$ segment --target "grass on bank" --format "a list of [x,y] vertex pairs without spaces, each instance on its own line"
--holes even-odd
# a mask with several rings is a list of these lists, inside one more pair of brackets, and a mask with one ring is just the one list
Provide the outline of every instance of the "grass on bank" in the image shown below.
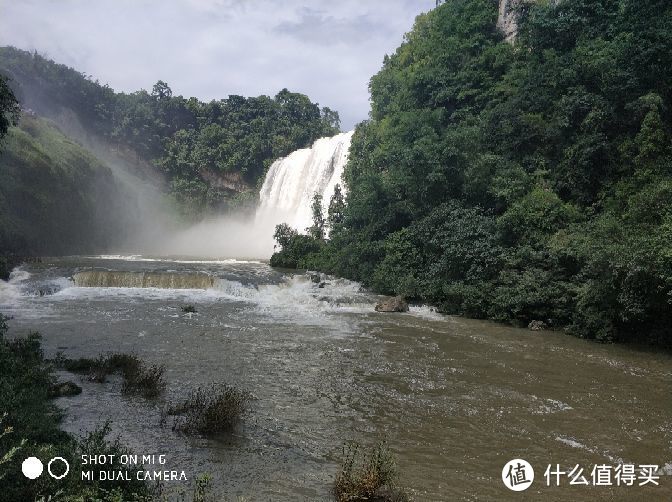
[[357,442],[344,446],[344,457],[334,485],[334,494],[337,502],[355,502],[366,501],[389,502],[406,502],[410,500],[409,496],[398,485],[398,471],[394,455],[385,441],[381,441],[367,451]]
[[105,383],[109,374],[119,374],[123,377],[122,392],[126,394],[139,394],[148,398],[157,397],[165,389],[166,383],[164,377],[165,369],[163,365],[148,364],[134,354],[115,353],[105,356],[99,356],[93,359],[89,358],[69,359],[61,357],[57,358],[57,365],[70,372],[87,374],[88,380],[99,383]]
[[[56,381],[53,371],[53,364],[44,358],[38,334],[34,333],[26,337],[9,340],[4,337],[7,330],[6,317],[0,316],[0,500],[48,502],[214,502],[219,499],[214,495],[210,475],[195,476],[191,484],[176,486],[146,483],[136,479],[132,471],[127,472],[131,481],[121,480],[98,481],[100,471],[128,471],[127,466],[120,463],[121,455],[131,453],[118,439],[109,440],[112,425],[108,422],[79,439],[59,429],[62,414],[50,398],[49,390]],[[44,475],[34,480],[27,479],[21,472],[21,462],[32,455],[42,460],[60,456],[66,459],[70,466],[70,473],[60,481]],[[108,357],[108,367],[137,371],[136,356],[114,355]],[[112,464],[82,466],[81,455],[114,455]],[[69,366],[83,372],[89,371],[92,361],[99,364],[99,360],[69,360]],[[82,467],[95,472],[91,481],[82,481]],[[135,378],[142,380],[143,371],[138,371]]]
[[[44,358],[38,334],[33,333],[26,337],[11,339],[4,338],[7,330],[6,318],[0,315],[0,418],[0,483],[2,500],[24,500],[77,501],[148,500],[149,490],[147,485],[139,481],[123,482],[82,482],[80,456],[88,453],[121,455],[126,452],[118,441],[109,442],[106,438],[110,431],[109,423],[82,439],[78,439],[59,429],[62,414],[50,398],[50,390],[56,380],[52,372],[52,366]],[[45,459],[62,456],[70,463],[71,473],[60,481],[44,475],[35,480],[30,480],[21,474],[21,462],[29,456]],[[113,465],[114,470],[124,470],[124,465]]]
[[192,392],[186,400],[169,406],[164,412],[164,423],[166,416],[173,416],[173,430],[178,430],[187,433],[194,433],[208,435],[229,432],[241,421],[247,409],[251,396],[249,392],[228,385],[217,384],[206,387],[200,387]]

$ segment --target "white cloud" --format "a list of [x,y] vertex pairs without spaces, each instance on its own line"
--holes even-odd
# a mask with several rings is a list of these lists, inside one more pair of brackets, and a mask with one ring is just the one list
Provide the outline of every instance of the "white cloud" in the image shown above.
[[221,98],[233,94],[248,96],[264,94],[273,95],[284,87],[307,94],[311,99],[340,112],[344,128],[350,128],[368,115],[368,80],[380,67],[384,54],[393,52],[410,29],[416,15],[433,7],[434,0],[308,1],[304,0],[23,0],[0,0],[0,44],[38,51],[94,77],[118,90],[131,91],[141,88],[149,89],[159,79],[167,81],[175,93],[207,100]]

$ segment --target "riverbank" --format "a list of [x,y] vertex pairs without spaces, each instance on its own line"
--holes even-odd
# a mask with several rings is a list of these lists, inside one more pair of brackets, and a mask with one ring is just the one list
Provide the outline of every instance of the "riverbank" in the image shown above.
[[[3,500],[36,500],[41,496],[55,496],[55,500],[140,500],[149,495],[149,487],[139,482],[121,483],[110,483],[84,482],[81,469],[80,455],[93,454],[115,455],[117,459],[126,450],[117,442],[111,442],[105,437],[110,428],[104,424],[82,439],[62,431],[60,427],[63,416],[61,409],[55,405],[53,391],[57,383],[52,366],[44,357],[41,345],[41,338],[36,332],[26,337],[7,339],[7,318],[0,315],[0,368],[1,396],[0,422],[4,433],[0,433],[0,472]],[[22,463],[26,458],[33,457],[44,460],[56,456],[64,457],[73,471],[61,481],[45,475],[36,480],[30,479],[22,474]],[[118,460],[108,467],[124,472],[128,470]]]

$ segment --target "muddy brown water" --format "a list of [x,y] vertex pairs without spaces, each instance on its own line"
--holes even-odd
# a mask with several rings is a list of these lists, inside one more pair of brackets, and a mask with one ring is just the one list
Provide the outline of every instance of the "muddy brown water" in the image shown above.
[[[351,282],[326,277],[322,287],[307,276],[280,273],[259,262],[239,260],[204,261],[112,256],[51,259],[16,270],[9,283],[0,285],[0,312],[12,315],[10,335],[17,336],[32,330],[41,331],[47,356],[62,350],[69,357],[90,357],[107,352],[135,352],[147,360],[166,365],[167,395],[156,402],[122,395],[117,380],[103,385],[84,382],[82,395],[57,400],[66,413],[63,428],[74,433],[90,430],[111,419],[114,433],[137,454],[166,454],[166,469],[184,470],[190,479],[209,471],[218,500],[329,500],[344,441],[357,441],[368,446],[385,437],[398,459],[400,478],[415,500],[672,500],[672,356],[651,351],[586,342],[560,333],[525,331],[491,323],[438,315],[426,307],[414,307],[408,314],[385,314],[372,311],[376,298]],[[196,386],[222,381],[248,390],[255,396],[244,424],[231,436],[212,438],[189,437],[159,426],[160,408]],[[570,486],[566,477],[559,487],[547,487],[543,472],[550,463],[566,471],[580,464],[588,481],[594,465],[658,464],[661,486],[629,487]],[[88,270],[168,274],[208,274],[216,279],[210,289],[177,289],[113,287],[76,287],[71,276]],[[503,466],[514,457],[528,460],[536,472],[530,489],[517,493],[507,489],[501,479]],[[180,307],[193,303],[199,313],[185,315]],[[62,372],[60,378],[79,378]]]

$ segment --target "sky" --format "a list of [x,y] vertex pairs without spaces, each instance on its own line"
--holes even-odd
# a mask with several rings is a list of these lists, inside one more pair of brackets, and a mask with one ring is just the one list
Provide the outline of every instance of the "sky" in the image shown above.
[[435,6],[435,0],[84,0],[0,0],[0,44],[36,51],[91,76],[118,91],[150,90],[157,80],[166,80],[175,95],[195,96],[202,100],[220,99],[232,94],[247,96],[274,95],[283,88],[307,94],[311,100],[340,112],[343,131],[368,117],[369,107],[368,81],[380,68],[385,54],[392,54],[412,27],[415,16]]

